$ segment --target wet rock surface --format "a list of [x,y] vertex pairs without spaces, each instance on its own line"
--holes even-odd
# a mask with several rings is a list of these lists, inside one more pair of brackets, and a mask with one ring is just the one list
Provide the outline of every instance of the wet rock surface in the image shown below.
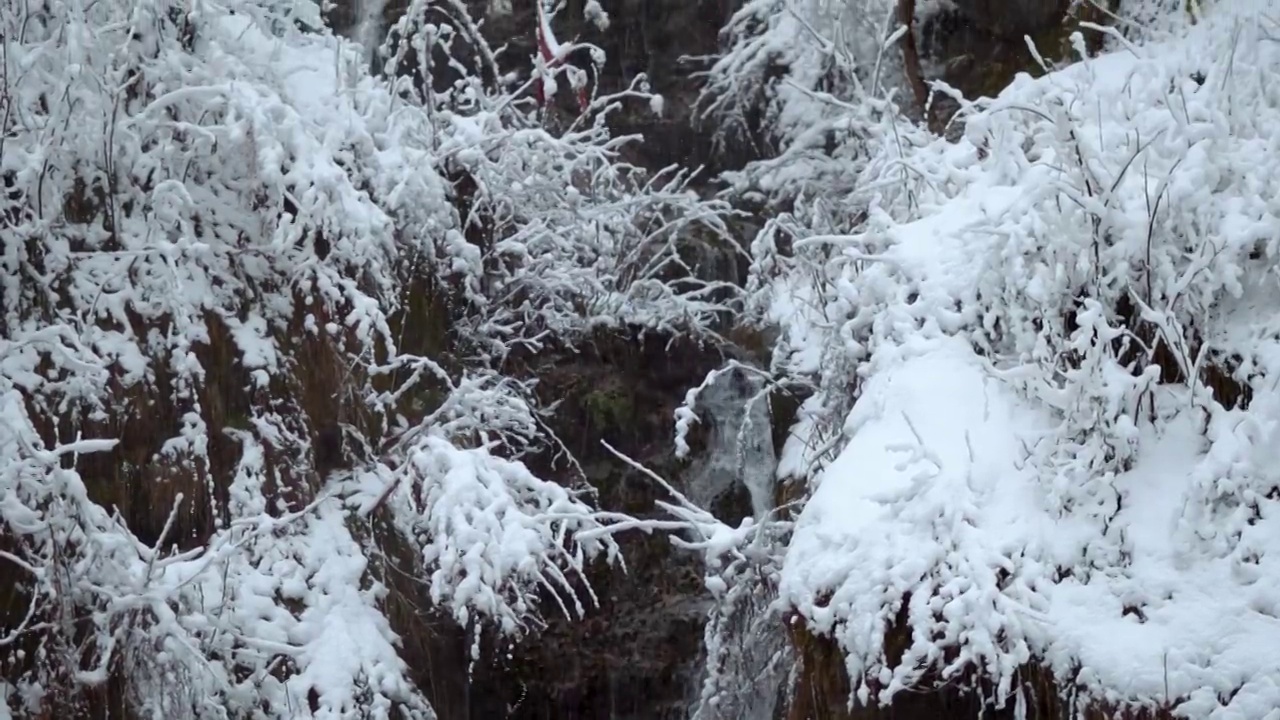
[[[514,649],[506,681],[524,696],[512,709],[509,717],[533,720],[557,718],[684,719],[697,692],[702,661],[702,628],[710,599],[702,584],[701,557],[674,547],[666,537],[633,533],[620,539],[628,572],[599,567],[590,579],[601,606],[582,620],[568,620],[558,615],[548,615],[548,626],[532,641]],[[654,482],[619,461],[599,444],[602,439],[685,489],[699,470],[695,463],[676,460],[672,440],[673,416],[686,391],[724,361],[717,352],[681,341],[668,349],[666,339],[654,337],[642,342],[603,337],[580,354],[548,361],[538,371],[542,393],[563,400],[554,427],[583,465],[588,481],[598,489],[600,506],[642,517],[658,517],[653,501],[667,498]],[[751,512],[750,496],[740,483],[724,482],[712,505],[723,519],[735,523]],[[704,458],[709,448],[705,434],[694,439],[694,456]]]

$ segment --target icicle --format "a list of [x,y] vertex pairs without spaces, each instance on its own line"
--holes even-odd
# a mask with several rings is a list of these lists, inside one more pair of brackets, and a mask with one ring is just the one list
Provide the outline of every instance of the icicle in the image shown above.
[[366,61],[375,64],[374,71],[378,69],[376,65],[380,47],[385,37],[385,12],[387,0],[356,0],[356,15],[357,23],[353,35],[353,39],[360,43],[364,49]]

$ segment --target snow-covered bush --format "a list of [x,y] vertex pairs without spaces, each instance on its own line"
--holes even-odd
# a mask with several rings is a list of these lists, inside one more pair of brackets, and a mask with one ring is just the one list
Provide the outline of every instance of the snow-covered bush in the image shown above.
[[[816,388],[804,426],[836,428],[835,438],[818,436],[787,467],[812,468],[810,500],[798,518],[781,573],[779,596],[814,632],[834,639],[844,655],[856,704],[889,703],[902,691],[947,685],[967,687],[995,706],[1030,707],[1029,673],[1045,671],[1076,706],[1170,708],[1188,717],[1265,717],[1280,701],[1273,678],[1280,672],[1275,621],[1278,478],[1274,470],[1277,230],[1275,129],[1280,118],[1274,16],[1265,2],[1206,2],[1165,17],[1163,32],[1115,37],[1111,53],[1035,79],[1022,75],[996,99],[963,103],[964,136],[954,143],[928,137],[902,119],[886,118],[835,224],[791,214],[756,239],[754,306],[783,330],[775,370],[811,379]],[[842,449],[834,463],[817,462],[832,443]]]
[[[762,158],[723,178],[736,196],[780,211],[795,207],[822,216],[852,217],[844,199],[856,183],[861,167],[873,153],[873,135],[888,115],[897,115],[899,103],[914,102],[901,96],[906,87],[900,43],[903,36],[896,19],[896,1],[886,0],[751,0],[734,14],[722,32],[723,51],[703,74],[704,86],[699,102],[700,117],[722,149],[747,144]],[[822,198],[821,208],[808,208],[817,198]]]
[[[146,716],[377,717],[431,717],[382,607],[388,591],[369,564],[370,516],[377,512],[413,550],[431,601],[463,624],[517,635],[538,618],[537,596],[548,589],[569,613],[583,611],[580,574],[591,558],[616,555],[608,528],[620,518],[593,509],[585,486],[565,487],[530,473],[520,457],[554,442],[526,379],[508,374],[528,352],[567,345],[598,328],[709,334],[733,302],[733,291],[697,280],[677,241],[692,231],[724,233],[721,204],[699,200],[674,172],[650,178],[623,163],[600,117],[623,98],[602,98],[568,131],[552,134],[494,76],[465,72],[448,93],[427,92],[410,77],[370,77],[360,48],[319,29],[320,10],[312,1],[40,0],[0,6],[0,315],[0,578],[20,589],[21,607],[0,609],[3,697],[19,713],[47,712],[109,687]],[[490,53],[455,3],[455,26],[407,21],[398,28],[402,45],[426,53],[462,34],[481,55]],[[333,474],[316,460],[343,434],[356,470]]]

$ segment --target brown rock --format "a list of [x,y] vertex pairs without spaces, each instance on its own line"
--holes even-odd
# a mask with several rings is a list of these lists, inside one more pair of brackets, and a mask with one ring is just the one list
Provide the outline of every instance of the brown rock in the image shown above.
[[1012,39],[1020,39],[1025,35],[1034,35],[1045,31],[1060,23],[1071,5],[1071,0],[955,0],[956,6],[970,21],[994,35]]

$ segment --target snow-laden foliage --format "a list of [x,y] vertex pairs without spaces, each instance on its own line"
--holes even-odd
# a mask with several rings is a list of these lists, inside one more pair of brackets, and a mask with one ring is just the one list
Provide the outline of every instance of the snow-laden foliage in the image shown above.
[[[17,616],[0,615],[3,696],[16,712],[41,714],[90,690],[122,687],[135,710],[149,717],[372,717],[431,717],[381,606],[388,591],[368,562],[372,514],[379,514],[412,550],[431,600],[461,623],[516,635],[538,617],[537,596],[547,590],[571,613],[583,611],[581,572],[592,557],[615,555],[608,527],[620,518],[593,510],[585,487],[568,488],[532,474],[520,458],[555,444],[526,380],[506,374],[528,354],[602,328],[708,333],[733,292],[695,280],[675,242],[692,231],[723,233],[719,205],[698,200],[676,176],[649,178],[622,163],[600,117],[626,98],[597,98],[590,112],[561,134],[544,130],[482,61],[493,57],[458,2],[439,20],[410,19],[396,27],[398,47],[419,53],[417,68],[401,68],[390,52],[393,83],[368,74],[361,49],[322,30],[316,3],[266,0],[34,0],[0,5],[0,316],[0,582],[19,588]],[[438,92],[430,63],[460,37],[482,62],[451,65],[453,85]],[[317,461],[341,436],[359,464],[353,472],[327,475]]]
[[779,629],[785,621],[782,606],[776,601],[783,554],[779,551],[790,537],[791,523],[767,516],[758,521],[750,517],[737,528],[705,524],[689,548],[703,551],[707,560],[706,585],[714,600],[704,630],[705,665],[699,699],[690,716],[696,720],[772,717],[778,698],[794,668],[794,653]]
[[[1043,668],[1082,705],[1168,707],[1187,717],[1264,717],[1279,705],[1276,606],[1280,483],[1274,457],[1280,339],[1275,322],[1280,107],[1278,25],[1269,2],[1200,2],[1163,20],[1174,32],[1115,38],[1111,53],[1034,79],[1023,74],[996,99],[963,103],[964,136],[954,143],[929,137],[902,119],[884,118],[847,201],[844,225],[794,213],[756,239],[754,307],[783,330],[774,369],[811,380],[816,389],[783,470],[813,468],[811,498],[799,517],[781,574],[780,599],[843,650],[857,703],[889,702],[907,688],[984,680],[992,704],[1027,708],[1026,673]],[[834,463],[821,460],[834,442],[843,449]]]
[[726,48],[703,75],[704,87],[699,103],[700,117],[719,145],[750,143],[766,158],[724,177],[737,195],[775,207],[790,208],[793,203],[809,204],[817,196],[826,201],[818,213],[846,214],[841,200],[851,189],[868,157],[867,128],[878,125],[883,114],[897,112],[892,101],[904,88],[895,0],[749,0],[732,16],[721,34]]

